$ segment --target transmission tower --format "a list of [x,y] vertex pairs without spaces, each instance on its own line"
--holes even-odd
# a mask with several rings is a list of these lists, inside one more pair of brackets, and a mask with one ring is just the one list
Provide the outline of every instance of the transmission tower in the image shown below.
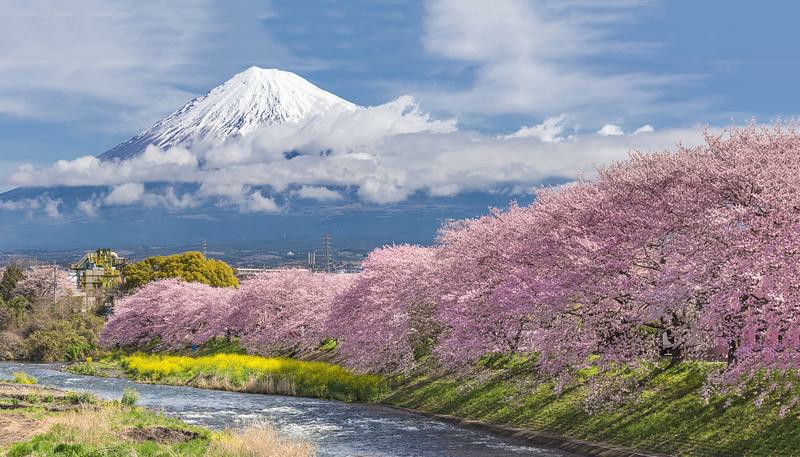
[[331,238],[327,233],[323,238],[324,262],[325,268],[324,266],[326,272],[330,272],[332,269],[331,244]]

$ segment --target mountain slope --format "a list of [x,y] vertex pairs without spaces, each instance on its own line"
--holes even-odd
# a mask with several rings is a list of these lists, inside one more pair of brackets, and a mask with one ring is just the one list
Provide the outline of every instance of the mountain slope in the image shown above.
[[172,114],[136,136],[100,155],[103,160],[128,159],[141,153],[150,144],[164,148],[178,145],[189,146],[201,143],[210,146],[222,144],[229,138],[248,134],[263,125],[287,122],[295,122],[310,117],[319,116],[334,110],[355,110],[356,105],[322,89],[293,73],[275,69],[264,69],[254,66],[238,74],[206,94],[193,100]]
[[[343,197],[332,202],[272,193],[272,189],[256,187],[250,190],[272,196],[284,211],[277,213],[247,213],[232,205],[221,205],[209,198],[184,206],[154,204],[105,204],[104,199],[112,191],[107,185],[19,188],[0,194],[0,250],[71,247],[184,245],[202,240],[217,244],[297,249],[317,246],[324,233],[333,236],[338,246],[366,248],[395,243],[430,243],[442,221],[453,218],[474,217],[485,213],[488,207],[506,207],[509,198],[499,193],[461,194],[451,197],[438,197],[422,194],[414,195],[398,205],[379,205],[362,202],[355,188],[343,186],[333,189]],[[359,110],[357,106],[317,87],[291,72],[252,67],[191,102],[138,135],[101,155],[102,160],[125,160],[141,154],[149,144],[165,148],[173,146],[198,147],[219,145],[229,139],[250,133],[262,125],[298,122],[341,110]],[[150,195],[180,197],[199,193],[199,183],[147,182],[145,188]]]

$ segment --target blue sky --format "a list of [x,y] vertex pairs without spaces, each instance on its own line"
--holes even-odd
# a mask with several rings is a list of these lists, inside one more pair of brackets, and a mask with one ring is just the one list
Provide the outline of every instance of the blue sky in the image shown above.
[[[365,106],[384,104],[404,94],[413,94],[421,108],[438,118],[457,118],[461,130],[489,136],[504,135],[563,114],[567,133],[592,134],[608,123],[629,133],[646,123],[664,134],[660,142],[679,141],[686,131],[708,125],[719,127],[743,123],[754,117],[763,122],[795,116],[800,95],[794,76],[799,65],[795,50],[800,34],[795,24],[800,8],[793,1],[579,0],[553,2],[517,0],[343,1],[247,1],[105,2],[97,0],[57,2],[4,0],[0,31],[0,175],[28,162],[41,167],[58,160],[100,153],[140,131],[189,100],[251,65],[291,70],[339,96]],[[629,138],[623,147],[638,147]]]

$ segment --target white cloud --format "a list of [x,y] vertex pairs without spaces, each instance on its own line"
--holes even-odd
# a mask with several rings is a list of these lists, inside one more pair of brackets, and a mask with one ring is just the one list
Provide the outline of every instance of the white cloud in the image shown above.
[[601,129],[596,132],[598,135],[605,136],[619,136],[624,135],[623,130],[619,126],[611,124],[605,124]]
[[635,135],[643,133],[649,133],[654,132],[654,128],[651,125],[647,124],[636,129],[633,133],[633,135]]
[[342,194],[324,187],[318,186],[304,186],[292,193],[300,198],[311,199],[324,202],[327,201],[336,201],[344,198]]
[[52,218],[60,218],[61,216],[59,209],[62,203],[61,199],[56,199],[44,198],[43,201],[45,213]]
[[255,192],[250,194],[244,203],[240,208],[241,211],[245,213],[275,213],[280,212],[281,208],[272,197],[266,197],[260,192]]
[[35,198],[27,198],[10,201],[6,201],[0,200],[0,210],[15,211],[22,211],[31,216],[37,211],[41,210],[51,218],[61,218],[60,208],[63,203],[61,199],[54,199],[47,195]]
[[217,183],[213,184],[207,183],[201,183],[201,185],[198,194],[203,197],[224,197],[231,200],[236,201],[240,200],[249,190],[249,187],[238,183]]
[[650,44],[620,42],[611,37],[621,35],[619,31],[645,2],[620,0],[597,2],[550,2],[539,0],[427,0],[423,44],[428,51],[438,56],[458,62],[471,83],[466,88],[422,91],[421,97],[428,106],[447,112],[486,114],[522,113],[546,116],[554,112],[571,112],[593,117],[614,114],[624,116],[653,111],[664,86],[685,82],[691,78],[684,76],[663,76],[623,70],[604,70],[597,63],[608,56],[622,53],[641,52],[654,47]]
[[547,118],[543,123],[528,127],[523,127],[513,134],[506,136],[507,139],[514,138],[537,138],[544,142],[550,143],[562,141],[563,137],[561,136],[565,129],[563,124],[566,118],[564,114],[555,117]]
[[204,154],[204,159],[209,167],[228,166],[238,164],[276,162],[285,162],[284,153],[288,151],[302,151],[315,154],[329,150],[335,151],[364,149],[386,138],[425,132],[434,133],[449,133],[457,130],[456,120],[435,120],[422,110],[412,96],[403,96],[391,102],[373,107],[359,108],[354,111],[335,111],[325,116],[313,117],[298,123],[285,123],[266,126],[254,134],[245,136],[240,140],[209,151]]
[[[350,188],[363,201],[384,204],[402,201],[417,193],[439,196],[451,196],[462,192],[525,189],[552,178],[573,179],[579,174],[592,174],[594,165],[626,158],[630,149],[661,150],[670,148],[680,141],[688,146],[702,142],[701,128],[668,129],[641,135],[605,135],[576,131],[566,138],[562,134],[565,127],[562,117],[550,118],[543,123],[506,136],[492,136],[458,129],[455,122],[432,119],[410,98],[404,97],[387,104],[293,123],[269,125],[249,135],[232,140],[220,148],[174,149],[162,151],[152,147],[142,156],[126,161],[103,162],[91,157],[59,162],[49,167],[24,166],[10,176],[10,184],[48,186],[113,186],[112,190],[101,198],[102,204],[140,204],[147,207],[160,206],[176,210],[193,207],[207,201],[239,208],[243,212],[276,212],[284,210],[274,198],[310,198],[331,203],[344,198],[331,188]],[[156,182],[200,184],[196,192],[177,195],[172,186],[163,194],[147,193],[143,184]],[[618,126],[606,126],[605,133],[622,133]],[[285,151],[296,152],[287,158]]]
[[197,157],[188,150],[182,147],[173,147],[167,150],[163,150],[150,144],[139,158],[143,162],[158,165],[167,166],[172,165],[193,167],[197,165]]
[[198,155],[180,147],[163,151],[151,145],[146,149],[145,153],[130,160],[122,161],[104,161],[92,156],[85,156],[70,160],[60,160],[48,168],[37,168],[29,164],[21,166],[8,177],[6,181],[10,185],[25,187],[63,185],[69,186],[118,185],[136,182],[171,181],[177,178],[185,180],[192,173],[198,170]]
[[163,194],[149,193],[145,193],[142,197],[143,204],[148,207],[163,207],[172,210],[179,210],[196,207],[201,203],[195,196],[189,193],[185,193],[181,195],[177,194],[174,188],[168,187]]
[[140,202],[145,193],[145,188],[143,184],[139,183],[126,183],[128,184],[123,184],[116,187],[104,198],[104,203],[108,205],[129,205]]
[[98,215],[99,202],[93,199],[82,201],[77,203],[77,209],[85,215],[90,218],[96,218]]
[[238,69],[266,59],[274,64],[291,62],[292,57],[265,32],[261,20],[269,13],[267,1],[237,0],[221,4],[208,0],[178,0],[166,2],[83,0],[30,0],[4,2],[0,25],[0,115],[49,120],[80,119],[102,119],[102,129],[113,127],[125,130],[154,121],[196,95],[184,87],[206,87]]

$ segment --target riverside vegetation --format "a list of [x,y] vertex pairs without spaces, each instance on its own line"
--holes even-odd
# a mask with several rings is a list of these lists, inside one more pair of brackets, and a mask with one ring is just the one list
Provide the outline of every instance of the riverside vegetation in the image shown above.
[[[714,457],[724,455],[760,456],[792,455],[800,446],[800,418],[786,413],[786,408],[800,393],[800,383],[783,381],[790,389],[770,391],[771,379],[754,378],[746,391],[735,393],[709,391],[708,379],[720,369],[719,362],[689,362],[675,366],[664,363],[603,374],[610,386],[624,380],[629,386],[624,398],[609,398],[600,393],[620,395],[620,389],[598,390],[594,382],[586,382],[596,375],[596,370],[588,369],[579,374],[580,380],[565,389],[545,373],[537,372],[535,360],[519,356],[492,355],[484,357],[472,367],[457,374],[429,361],[421,363],[413,372],[388,377],[381,383],[376,376],[367,382],[369,394],[359,399],[388,405],[482,421],[488,423],[553,433],[569,437],[654,450],[675,455]],[[263,372],[274,372],[278,359],[230,354],[197,357],[149,355],[141,354],[73,365],[69,371],[99,375],[121,373],[139,381],[258,393],[304,394],[290,388],[277,392],[256,381]],[[345,392],[338,399],[353,400],[352,384],[343,382],[336,386]],[[292,361],[292,365],[309,367],[334,366],[317,362]],[[335,398],[312,390],[304,395]],[[324,384],[317,375],[311,385]]]
[[[76,286],[63,269],[52,266],[38,266],[26,267],[13,264],[0,269],[0,360],[23,360],[48,362],[80,360],[97,355],[102,352],[98,344],[99,336],[107,310],[104,297],[99,297],[94,306],[87,307],[83,300],[76,296]],[[126,289],[132,289],[160,279],[175,278],[217,287],[235,287],[239,284],[231,267],[222,261],[206,258],[200,252],[189,252],[178,255],[151,257],[125,267]]]
[[306,443],[288,440],[266,425],[255,425],[240,432],[214,432],[135,406],[135,394],[127,391],[120,401],[104,402],[90,395],[73,393],[27,385],[23,386],[0,383],[0,404],[4,405],[0,412],[0,454],[10,457],[37,456],[69,456],[76,457],[133,455],[142,456],[251,457],[273,455],[292,457],[304,457],[316,454],[314,447]]
[[64,361],[81,360],[99,352],[98,335],[103,325],[103,305],[87,309],[79,299],[74,298],[75,286],[68,278],[65,271],[51,267],[36,267],[24,269],[14,264],[0,271],[0,360]]
[[384,388],[383,380],[379,376],[355,374],[337,365],[321,362],[300,361],[284,358],[269,358],[237,354],[220,354],[198,357],[151,355],[138,354],[120,357],[120,365],[130,377],[138,381],[146,381],[167,384],[192,386],[244,392],[304,396],[345,401],[368,401],[376,399]]

